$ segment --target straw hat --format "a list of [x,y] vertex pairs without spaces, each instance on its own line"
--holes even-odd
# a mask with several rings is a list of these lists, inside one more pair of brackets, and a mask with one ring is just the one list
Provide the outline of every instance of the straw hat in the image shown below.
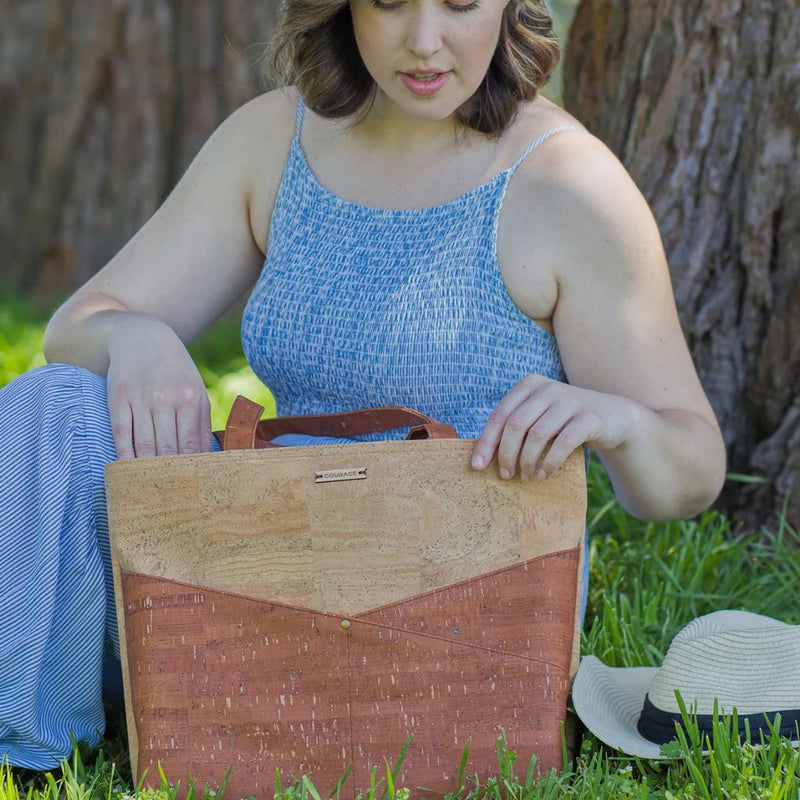
[[628,754],[651,759],[665,758],[660,754],[660,745],[675,738],[675,723],[682,719],[674,690],[679,691],[688,710],[697,714],[700,729],[710,732],[715,699],[720,714],[730,714],[736,709],[741,727],[745,718],[749,719],[752,742],[758,742],[758,729],[766,730],[766,719],[772,722],[776,713],[781,713],[781,734],[797,741],[800,722],[800,627],[748,612],[725,610],[694,619],[675,636],[660,668],[609,668],[594,656],[583,657],[572,688],[572,700],[576,713],[588,729],[601,741]]

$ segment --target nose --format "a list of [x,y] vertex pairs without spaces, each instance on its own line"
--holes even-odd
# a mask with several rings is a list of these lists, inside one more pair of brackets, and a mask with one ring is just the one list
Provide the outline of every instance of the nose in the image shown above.
[[418,57],[424,59],[428,58],[440,50],[442,46],[442,38],[441,23],[437,18],[436,8],[431,3],[419,3],[409,19],[407,32],[406,43],[407,48]]

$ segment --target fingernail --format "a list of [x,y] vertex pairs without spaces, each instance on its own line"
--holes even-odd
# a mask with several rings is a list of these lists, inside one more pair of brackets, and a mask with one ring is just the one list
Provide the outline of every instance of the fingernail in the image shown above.
[[480,469],[484,468],[486,466],[487,462],[484,456],[475,454],[477,455],[473,455],[471,463],[473,468]]
[[500,477],[505,480],[510,479],[511,475],[511,474],[508,469],[504,468],[500,468]]
[[545,470],[541,469],[537,472],[536,477],[541,480],[545,480],[548,476]]

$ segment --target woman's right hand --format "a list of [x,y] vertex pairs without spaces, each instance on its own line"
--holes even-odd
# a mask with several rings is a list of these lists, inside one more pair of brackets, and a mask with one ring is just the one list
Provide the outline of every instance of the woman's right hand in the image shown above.
[[45,332],[44,350],[47,361],[74,364],[107,378],[109,408],[115,445],[119,458],[205,451],[211,447],[209,403],[202,380],[184,347],[241,299],[261,273],[265,253],[259,243],[267,241],[268,224],[295,129],[297,99],[281,89],[252,100],[228,118],[208,140],[162,205],[128,243],[55,312]]
[[113,440],[119,459],[149,456],[204,452],[210,450],[211,428],[209,399],[201,377],[186,348],[180,339],[166,324],[155,318],[133,312],[120,312],[108,340],[107,393]]

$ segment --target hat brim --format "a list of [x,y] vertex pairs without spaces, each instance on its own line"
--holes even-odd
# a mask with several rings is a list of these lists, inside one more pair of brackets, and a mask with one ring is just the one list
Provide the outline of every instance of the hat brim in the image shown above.
[[638,733],[637,725],[649,687],[659,668],[654,667],[612,668],[607,666],[594,656],[585,656],[581,662],[572,687],[572,702],[578,716],[588,730],[604,743],[627,754],[649,759],[667,759],[661,753],[661,745],[650,741]]
[[[638,732],[637,725],[644,706],[645,699],[662,667],[613,668],[607,666],[594,656],[586,656],[582,659],[572,686],[572,700],[576,713],[586,727],[602,742],[627,754],[644,758],[666,760],[672,757],[661,755],[661,745],[645,738]],[[668,659],[677,640],[682,637],[681,645],[733,631],[744,632],[760,631],[769,632],[770,652],[781,653],[796,669],[800,652],[798,641],[799,628],[765,616],[739,610],[721,610],[695,619],[677,635],[667,655]],[[793,694],[786,708],[796,709],[796,694]],[[708,668],[717,662],[709,653]],[[800,742],[793,736],[789,739],[796,748]],[[685,650],[681,650],[683,657],[687,658]]]

